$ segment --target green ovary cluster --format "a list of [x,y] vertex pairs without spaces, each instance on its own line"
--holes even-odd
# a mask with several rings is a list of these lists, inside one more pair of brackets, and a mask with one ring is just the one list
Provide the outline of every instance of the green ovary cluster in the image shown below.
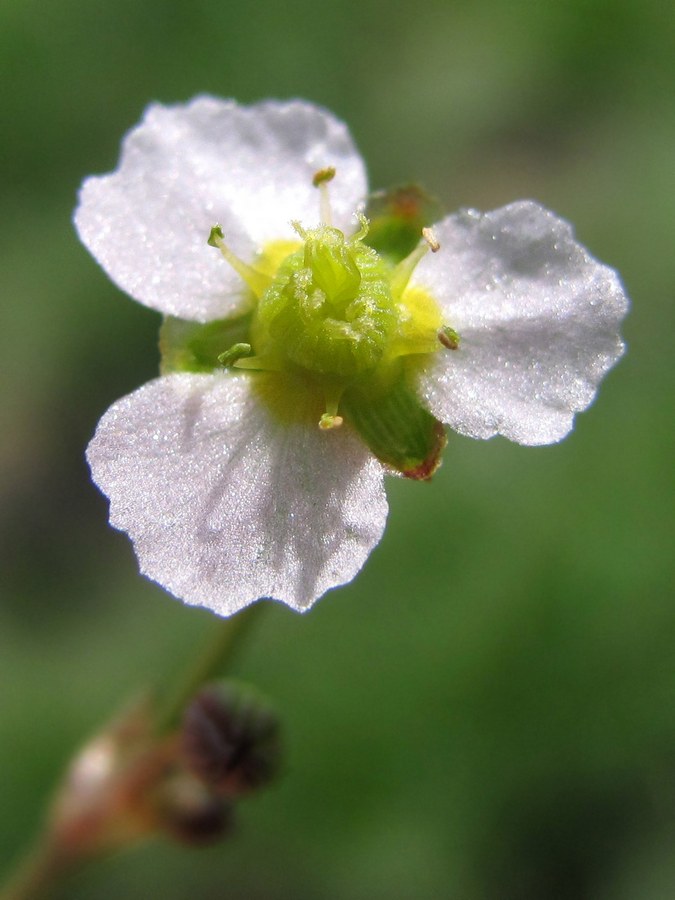
[[361,230],[352,237],[325,223],[310,231],[294,224],[301,242],[277,241],[263,247],[252,267],[235,256],[226,245],[220,226],[213,227],[209,240],[240,275],[250,289],[251,311],[237,320],[219,320],[203,325],[167,317],[161,331],[162,371],[212,372],[222,366],[251,372],[253,388],[281,422],[308,421],[314,416],[319,428],[330,431],[347,421],[358,433],[376,457],[392,469],[410,478],[429,479],[439,464],[445,438],[441,424],[422,406],[415,393],[419,360],[444,349],[457,349],[458,337],[442,320],[439,306],[426,290],[409,284],[412,273],[428,249],[437,250],[438,245],[429,233],[405,258],[378,252],[364,242],[369,226],[364,217]]
[[320,375],[349,380],[374,371],[383,360],[397,330],[399,313],[390,285],[391,268],[376,252],[362,243],[359,235],[348,240],[339,229],[324,225],[303,233],[304,247],[283,260],[271,284],[260,299],[252,326],[252,342],[256,355],[283,369],[296,367]]

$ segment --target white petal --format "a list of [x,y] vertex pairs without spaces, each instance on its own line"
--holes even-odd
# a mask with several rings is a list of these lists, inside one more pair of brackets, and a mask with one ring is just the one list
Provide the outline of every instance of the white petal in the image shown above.
[[459,350],[438,352],[421,379],[420,391],[433,414],[459,432],[479,439],[499,434],[522,444],[545,444],[561,440],[572,428],[574,414],[586,408],[593,400],[601,377],[620,358],[624,348],[619,335],[620,323],[629,306],[616,272],[592,258],[574,239],[570,225],[535,203],[522,201],[484,215],[470,210],[448,218],[434,228],[442,250],[423,259],[415,273],[414,282],[427,288],[440,304],[447,323],[460,334]]
[[251,375],[202,375],[181,374],[158,378],[114,404],[102,418],[87,453],[94,480],[110,500],[110,524],[130,534],[143,573],[189,604],[202,605],[222,615],[230,615],[260,597],[273,597],[303,611],[327,590],[353,579],[383,534],[387,511],[382,469],[347,427],[327,432],[319,430],[316,417],[311,425],[281,423],[253,391]]
[[118,169],[111,174],[85,180],[74,219],[79,236],[117,285],[141,302],[164,313],[202,322],[229,316],[242,307],[242,282],[217,251],[206,244],[212,225],[221,224],[227,242],[237,254],[250,261],[263,242],[296,237],[289,223],[295,218],[312,227],[319,221],[319,192],[312,185],[313,173],[332,164],[338,172],[330,188],[336,226],[352,232],[354,212],[366,194],[366,171],[345,125],[322,109],[301,101],[267,102],[248,107],[210,97],[200,97],[185,105],[171,107],[149,106],[141,123],[125,137]]

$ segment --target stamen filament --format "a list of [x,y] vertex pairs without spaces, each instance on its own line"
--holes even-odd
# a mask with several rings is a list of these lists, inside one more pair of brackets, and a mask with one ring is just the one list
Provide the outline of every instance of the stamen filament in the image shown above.
[[278,363],[273,362],[271,359],[263,356],[246,356],[238,359],[232,364],[234,368],[258,371],[273,371],[278,372],[283,371],[282,366]]
[[416,267],[429,250],[435,253],[440,249],[440,245],[431,228],[422,228],[422,240],[411,253],[397,264],[392,274],[390,283],[392,294],[396,300],[400,299],[407,286]]
[[426,255],[430,248],[426,243],[420,242],[414,250],[406,257],[397,264],[392,274],[390,285],[392,294],[396,300],[400,299],[409,282],[412,275],[415,269],[423,257]]
[[320,192],[320,217],[321,223],[327,226],[332,226],[332,211],[328,187],[328,183],[335,177],[336,171],[334,167],[326,167],[317,171],[313,177],[312,181],[314,186],[318,188]]
[[237,273],[242,278],[258,299],[260,299],[272,282],[272,278],[252,267],[236,256],[230,248],[225,244],[223,232],[220,225],[215,225],[211,230],[207,243],[218,249],[226,260]]

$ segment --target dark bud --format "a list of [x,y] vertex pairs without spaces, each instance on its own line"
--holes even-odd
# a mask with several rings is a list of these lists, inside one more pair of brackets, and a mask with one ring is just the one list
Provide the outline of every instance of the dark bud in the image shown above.
[[272,711],[261,704],[257,697],[232,685],[206,688],[196,695],[185,711],[182,732],[182,756],[187,769],[205,783],[228,796],[239,796],[261,787],[271,781],[278,771],[280,755],[280,739],[278,719]]
[[233,830],[233,806],[226,798],[215,794],[199,781],[187,775],[173,779],[164,789],[159,812],[159,821],[163,829],[168,835],[181,843],[193,846],[203,846],[215,843],[225,837]]

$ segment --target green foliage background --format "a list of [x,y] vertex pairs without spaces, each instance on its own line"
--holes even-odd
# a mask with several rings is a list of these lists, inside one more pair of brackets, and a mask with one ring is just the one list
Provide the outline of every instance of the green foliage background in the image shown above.
[[234,900],[397,900],[444,897],[462,900],[658,900],[675,895],[675,613],[672,553],[672,449],[675,167],[673,12],[662,0],[569,0],[561,3],[496,0],[230,2],[226,0],[4,0],[0,7],[1,157],[0,285],[2,602],[0,610],[0,868],[7,867],[37,826],[44,798],[75,747],[141,685],[176,672],[215,626],[213,616],[181,605],[138,576],[129,543],[106,525],[106,504],[89,482],[82,450],[108,403],[155,375],[158,317],[118,293],[78,242],[69,221],[80,179],[115,166],[121,136],[151,99],[175,103],[203,91],[249,101],[268,96],[301,96],[328,106],[348,121],[368,163],[374,188],[417,179],[452,209],[464,204],[489,209],[520,197],[534,197],[576,224],[578,236],[599,258],[620,269],[634,306],[625,328],[630,352],[602,386],[598,402],[562,445],[537,449],[451,437],[443,468],[430,486],[390,480],[391,513],[386,536],[356,583],[328,595],[304,618],[273,605],[236,669],[270,694],[286,721],[287,772],[275,788],[242,805],[238,833],[226,844],[198,852],[156,843],[90,869],[62,894],[70,900],[193,896]]

